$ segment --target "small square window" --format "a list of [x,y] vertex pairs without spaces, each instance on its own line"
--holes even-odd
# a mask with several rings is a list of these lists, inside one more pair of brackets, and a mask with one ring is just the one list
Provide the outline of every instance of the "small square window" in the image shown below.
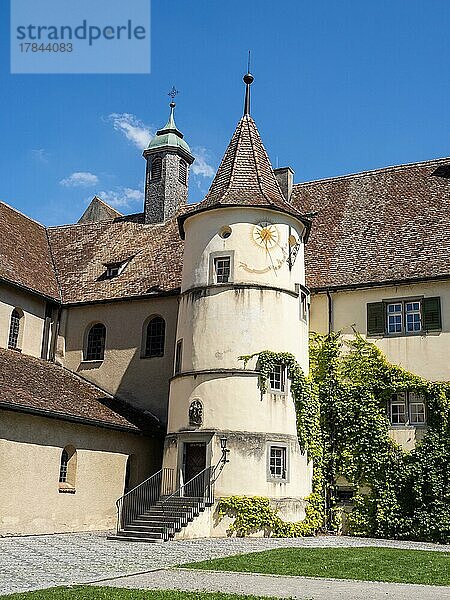
[[273,369],[269,375],[269,383],[270,391],[279,392],[284,392],[286,387],[285,380],[285,367],[281,365],[275,365]]
[[230,279],[231,261],[229,255],[224,257],[218,257],[214,258],[214,262],[215,282],[218,283],[228,283]]
[[287,478],[286,447],[280,446],[270,446],[269,466],[270,476],[277,479],[284,480],[288,479]]

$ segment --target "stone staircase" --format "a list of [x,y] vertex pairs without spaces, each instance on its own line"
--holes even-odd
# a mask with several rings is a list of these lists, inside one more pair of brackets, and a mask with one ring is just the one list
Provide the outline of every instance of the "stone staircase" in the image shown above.
[[118,518],[116,534],[107,537],[112,540],[156,542],[169,540],[196,518],[206,507],[214,505],[214,484],[217,468],[224,465],[224,458],[216,466],[206,468],[186,483],[177,488],[174,484],[175,476],[173,469],[162,469],[128,492],[117,501]]
[[193,521],[207,506],[211,506],[214,501],[207,499],[174,496],[169,498],[161,498],[152,506],[140,514],[129,523],[127,523],[120,527],[115,535],[107,536],[110,540],[135,541],[154,543],[168,540],[174,537],[175,533],[181,531],[188,523]]

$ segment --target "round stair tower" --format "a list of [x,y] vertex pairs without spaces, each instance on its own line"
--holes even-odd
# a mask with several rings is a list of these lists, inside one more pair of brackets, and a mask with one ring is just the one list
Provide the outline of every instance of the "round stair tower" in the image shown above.
[[[164,467],[176,469],[178,484],[182,485],[205,468],[221,462],[225,442],[228,462],[219,469],[215,483],[215,498],[236,495],[263,496],[272,499],[284,518],[297,521],[303,517],[304,499],[311,491],[311,467],[300,450],[297,437],[295,407],[283,367],[276,368],[269,379],[266,393],[260,392],[257,357],[245,364],[240,357],[267,350],[292,353],[306,373],[308,369],[308,291],[305,285],[303,246],[311,224],[284,198],[250,112],[250,85],[254,78],[247,73],[245,109],[209,191],[204,200],[179,218],[180,235],[185,239],[182,286],[178,316],[174,374],[170,386],[168,425],[164,454]],[[212,518],[199,535],[223,535],[219,524]]]

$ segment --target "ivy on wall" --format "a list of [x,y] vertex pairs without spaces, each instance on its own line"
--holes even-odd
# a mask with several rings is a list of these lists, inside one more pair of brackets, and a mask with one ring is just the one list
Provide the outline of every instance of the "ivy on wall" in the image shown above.
[[[296,406],[299,443],[302,449],[314,464],[313,491],[308,500],[305,520],[299,523],[285,523],[276,515],[267,498],[235,497],[222,499],[219,508],[220,514],[234,515],[235,519],[231,529],[242,535],[259,530],[270,530],[273,535],[283,537],[313,534],[321,529],[340,530],[340,511],[336,497],[336,480],[343,476],[356,492],[349,520],[350,531],[355,534],[391,538],[424,540],[450,543],[450,384],[429,382],[388,362],[380,350],[355,332],[355,338],[344,343],[340,333],[312,337],[310,348],[310,376],[306,377],[292,354],[266,351],[254,355],[241,357],[246,363],[257,356],[261,394],[265,392],[269,375],[275,364],[285,365],[291,384],[291,393]],[[423,438],[411,452],[405,451],[389,438],[388,402],[393,394],[403,390],[415,391],[425,399],[427,414],[427,427]]]

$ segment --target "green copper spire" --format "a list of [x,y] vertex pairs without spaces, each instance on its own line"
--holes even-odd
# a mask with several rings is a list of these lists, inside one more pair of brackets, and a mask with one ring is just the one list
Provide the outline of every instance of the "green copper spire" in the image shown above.
[[147,147],[147,151],[158,150],[164,148],[172,148],[184,151],[191,155],[190,148],[183,138],[183,134],[177,129],[174,118],[175,101],[170,103],[170,115],[166,124],[162,129],[158,130],[156,134]]

